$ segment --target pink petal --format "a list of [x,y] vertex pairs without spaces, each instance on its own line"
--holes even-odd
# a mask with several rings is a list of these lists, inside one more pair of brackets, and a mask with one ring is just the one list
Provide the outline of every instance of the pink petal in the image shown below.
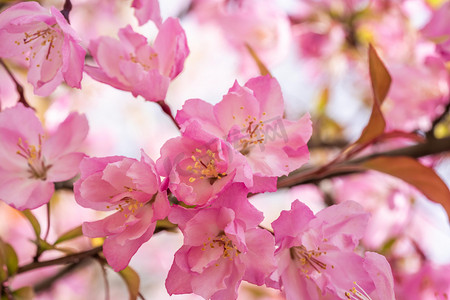
[[22,178],[10,178],[9,180],[1,182],[0,195],[0,200],[4,201],[11,206],[19,210],[34,209],[48,203],[54,191],[54,183],[37,180]]
[[295,200],[291,205],[291,210],[287,211],[285,210],[281,212],[279,218],[272,223],[272,227],[275,233],[275,239],[277,244],[287,236],[295,237],[304,231],[311,220],[313,220],[315,217],[312,211],[304,204],[298,200]]
[[79,165],[81,161],[86,155],[83,153],[71,153],[60,157],[52,162],[52,166],[50,168],[47,173],[47,180],[52,182],[56,182],[63,181],[73,178],[79,171]]
[[369,274],[375,285],[375,290],[370,297],[374,300],[395,300],[394,287],[394,282],[392,273],[391,268],[385,257],[377,253],[373,252],[366,252],[365,254],[364,267]]
[[154,48],[158,54],[158,57],[160,69],[159,68],[160,73],[173,79],[183,70],[184,62],[189,53],[189,49],[187,43],[185,33],[178,20],[173,18],[168,18],[161,26],[158,34],[154,42]]
[[[241,129],[244,124],[248,124],[248,120],[245,121],[249,116],[258,118],[260,111],[258,102],[250,91],[246,88],[241,87],[236,81],[233,86],[220,102],[214,106],[214,113],[217,120],[224,132],[229,132],[234,125],[238,125]],[[244,132],[247,128],[243,128]]]
[[251,283],[258,285],[263,285],[266,277],[268,277],[276,268],[274,256],[275,245],[273,236],[268,231],[256,228],[246,231],[245,236],[245,240],[248,250],[245,254],[241,254],[240,258],[245,265],[246,265],[245,272],[243,279]]
[[144,25],[149,20],[153,21],[157,27],[161,27],[162,19],[160,13],[159,0],[134,0],[131,6],[135,8],[135,15],[138,20],[140,26]]
[[130,240],[123,244],[118,244],[115,236],[107,238],[104,243],[103,248],[103,252],[107,260],[110,265],[116,272],[121,270],[125,268],[129,263],[133,255],[135,254],[142,244],[149,240],[153,234],[156,224],[157,223],[153,223],[139,239]]
[[49,137],[42,147],[42,152],[50,164],[59,157],[77,150],[86,137],[88,132],[88,125],[86,116],[75,113],[71,113],[65,120],[64,122],[59,125],[55,133]]
[[263,119],[282,118],[284,113],[284,103],[282,94],[280,86],[277,80],[269,75],[265,75],[267,76],[256,77],[249,80],[244,86],[252,90],[255,97],[259,101],[260,105],[260,110],[261,114],[266,113]]

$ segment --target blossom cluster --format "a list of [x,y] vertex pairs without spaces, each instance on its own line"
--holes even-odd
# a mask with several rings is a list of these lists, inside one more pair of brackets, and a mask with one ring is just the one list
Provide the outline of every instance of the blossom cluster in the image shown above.
[[[325,62],[338,61],[367,78],[367,70],[362,70],[358,55],[369,43],[376,45],[394,80],[383,109],[387,131],[407,138],[416,133],[434,129],[433,120],[448,108],[450,94],[448,64],[450,57],[449,2],[435,9],[427,6],[431,18],[418,34],[405,21],[409,14],[407,0],[398,5],[389,5],[388,1],[304,1],[290,16],[272,1],[238,0],[192,0],[185,13],[193,14],[201,24],[216,26],[228,46],[240,56],[239,73],[252,75],[243,80],[236,80],[216,104],[198,98],[188,99],[173,116],[166,102],[170,89],[183,72],[189,54],[188,37],[179,19],[174,17],[162,18],[158,0],[134,0],[131,5],[139,27],[150,21],[157,31],[153,41],[129,24],[114,32],[118,38],[105,35],[88,39],[69,22],[69,10],[48,9],[33,0],[12,5],[0,13],[0,59],[9,59],[0,68],[0,79],[5,78],[0,89],[0,200],[20,211],[38,209],[56,197],[55,185],[72,184],[74,204],[96,211],[96,218],[81,224],[81,232],[92,244],[100,243],[103,251],[98,261],[105,262],[116,272],[124,271],[138,252],[159,230],[158,224],[169,223],[183,235],[182,245],[175,253],[165,281],[167,294],[195,294],[206,299],[236,299],[243,282],[273,289],[286,299],[408,299],[411,292],[447,297],[448,281],[438,276],[448,270],[447,266],[436,266],[427,260],[418,236],[404,228],[411,226],[420,227],[414,204],[422,196],[411,186],[381,174],[372,172],[337,178],[309,187],[311,194],[301,191],[289,200],[290,208],[283,210],[270,222],[252,199],[279,191],[280,178],[288,178],[309,162],[336,155],[325,152],[313,157],[310,146],[322,135],[318,123],[336,125],[319,107],[319,113],[304,113],[292,118],[279,81],[266,69],[285,56],[288,42],[297,41],[299,55],[312,60],[316,74]],[[179,129],[179,134],[163,142],[156,160],[142,148],[139,159],[123,155],[89,156],[88,116],[73,111],[55,127],[31,107],[8,67],[25,68],[35,95],[47,97],[56,93],[62,83],[80,89],[82,80],[93,80],[159,105]],[[38,236],[36,262],[43,244],[51,250],[73,251],[49,243],[33,225]],[[416,260],[416,272],[411,272],[403,265],[402,254]],[[320,210],[305,204],[312,193],[318,199]],[[380,148],[410,143],[400,139]],[[331,162],[316,173],[325,177]],[[16,96],[10,85],[16,85],[18,96],[11,104],[8,98]],[[430,159],[421,163],[434,166],[437,161]],[[0,269],[3,265],[3,248],[0,248]],[[377,151],[374,141],[367,151]],[[7,280],[0,276],[2,289]],[[91,79],[82,79],[85,72]],[[255,64],[260,74],[254,74]]]

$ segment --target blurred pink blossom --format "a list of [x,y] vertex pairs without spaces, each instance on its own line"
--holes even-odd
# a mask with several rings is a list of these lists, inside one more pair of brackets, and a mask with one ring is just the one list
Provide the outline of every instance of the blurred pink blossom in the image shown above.
[[144,25],[147,21],[152,20],[158,28],[162,23],[162,19],[161,17],[159,4],[159,0],[133,0],[132,7],[136,8],[135,9],[135,15],[138,20],[140,26]]

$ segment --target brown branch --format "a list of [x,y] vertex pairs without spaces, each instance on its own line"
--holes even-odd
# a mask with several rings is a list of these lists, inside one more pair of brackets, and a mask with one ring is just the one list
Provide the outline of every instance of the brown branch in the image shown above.
[[63,10],[60,11],[61,13],[65,18],[70,25],[69,15],[72,8],[72,4],[70,0],[66,0],[64,4]]
[[74,271],[83,267],[87,266],[90,259],[90,257],[83,257],[79,262],[70,264],[70,265],[65,267],[58,272],[54,275],[41,281],[35,285],[34,284],[33,290],[37,293],[39,293],[49,289],[55,282],[64,277],[68,275]]
[[322,167],[312,167],[302,168],[293,172],[287,176],[280,177],[278,181],[278,188],[290,187],[302,184],[319,182],[322,180],[340,176],[362,172],[366,170],[357,165],[363,162],[381,156],[408,156],[414,158],[418,158],[430,155],[442,153],[450,151],[450,136],[442,139],[429,139],[422,143],[407,147],[372,154],[350,160],[345,162],[330,166],[326,168]]
[[18,274],[22,273],[36,269],[49,266],[64,264],[78,263],[85,258],[92,257],[96,255],[103,250],[101,246],[82,252],[65,256],[58,258],[45,261],[35,262],[30,263],[26,265],[19,267],[17,273]]
[[165,114],[169,116],[169,117],[178,129],[180,129],[180,127],[176,121],[173,115],[172,114],[170,107],[166,104],[164,100],[163,100],[155,102],[161,107],[161,108]]
[[22,86],[17,80],[13,74],[7,66],[2,59],[0,59],[0,63],[6,71],[10,77],[14,82],[16,86],[16,89],[19,95],[19,103],[22,103],[25,107],[29,107],[32,108],[28,103],[24,95],[24,90]]

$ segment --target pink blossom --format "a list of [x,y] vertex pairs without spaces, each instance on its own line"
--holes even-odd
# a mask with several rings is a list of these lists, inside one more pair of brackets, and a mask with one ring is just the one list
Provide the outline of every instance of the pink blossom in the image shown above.
[[101,37],[91,42],[89,48],[99,67],[85,65],[85,71],[94,79],[122,90],[129,91],[136,97],[140,95],[149,101],[164,101],[170,81],[176,77],[182,70],[185,59],[189,53],[185,34],[177,19],[168,18],[161,26],[153,45],[149,45],[145,37],[133,31],[130,25],[119,30],[119,40],[108,37]]
[[306,144],[310,137],[312,132],[311,122],[308,114],[296,121],[287,120],[283,118],[284,106],[281,89],[277,81],[269,76],[252,78],[242,87],[236,82],[219,103],[214,106],[200,99],[194,99],[188,100],[177,114],[176,121],[184,128],[193,121],[200,123],[203,130],[228,141],[242,155],[246,157],[256,177],[265,179],[269,185],[268,179],[272,179],[272,184],[276,184],[276,176],[285,175],[306,163],[309,158],[309,152]]
[[99,221],[83,223],[83,234],[89,237],[106,237],[103,247],[104,254],[109,264],[117,271],[124,269],[141,245],[150,239],[155,229],[156,221],[166,217],[169,210],[169,205],[166,191],[160,191],[160,177],[156,172],[154,163],[143,151],[140,162],[134,159],[118,156],[99,158],[85,158],[80,165],[81,177],[74,185],[75,199],[81,206],[103,211],[115,211],[117,212]]
[[78,171],[78,166],[84,155],[83,153],[74,152],[85,138],[88,131],[86,116],[75,113],[70,114],[54,133],[49,135],[45,134],[43,127],[32,109],[25,107],[20,103],[13,107],[0,112],[0,199],[20,210],[36,208],[48,202],[53,194],[54,190],[54,182],[67,180],[75,176]]
[[253,59],[248,53],[247,45],[251,47],[262,60],[265,64],[272,65],[280,61],[286,57],[291,41],[290,24],[287,14],[272,0],[243,0],[233,1],[217,0],[213,1],[209,0],[195,0],[193,3],[194,11],[201,19],[215,24],[222,32],[227,41],[241,54],[243,59],[241,67],[244,71],[247,69],[253,70],[256,66]]
[[436,43],[436,49],[438,53],[442,55],[442,56],[446,61],[450,61],[450,21],[449,17],[450,11],[450,2],[444,2],[441,7],[434,12],[430,20],[422,30],[422,33],[427,37],[435,41]]
[[29,65],[28,80],[33,86],[36,94],[42,96],[47,96],[64,80],[69,86],[79,88],[82,76],[85,51],[79,44],[80,40],[63,15],[56,8],[51,7],[50,12],[35,2],[21,2],[7,9],[0,14],[0,38],[2,42],[0,46],[0,57],[9,58],[20,54]]
[[367,226],[366,233],[363,239],[364,245],[372,249],[380,249],[387,241],[393,237],[403,234],[407,226],[409,226],[411,219],[412,205],[411,200],[418,196],[415,190],[400,180],[387,175],[376,172],[366,172],[365,174],[361,174],[339,178],[333,180],[333,188],[331,192],[335,200],[339,203],[349,200],[356,201],[364,207],[364,209],[372,214]]
[[[383,282],[374,282],[374,260],[380,259],[370,254],[365,259],[356,254],[354,250],[363,235],[369,216],[358,203],[350,201],[329,207],[321,211],[315,216],[307,206],[297,200],[292,203],[291,211],[282,211],[279,218],[272,223],[276,242],[279,247],[275,253],[278,263],[278,270],[268,282],[271,286],[281,288],[287,299],[319,299],[320,295],[328,293],[336,295],[342,299],[371,299],[367,296],[372,293],[378,285],[382,286]],[[389,279],[390,268],[381,267],[387,274],[382,275]],[[388,289],[394,286],[388,284]]]
[[184,245],[177,251],[166,281],[166,287],[170,295],[177,294],[194,293],[208,299],[236,299],[238,287],[242,279],[257,285],[264,285],[264,280],[275,268],[273,255],[274,249],[274,241],[272,235],[267,231],[256,227],[263,218],[262,213],[256,210],[246,199],[247,189],[241,184],[234,184],[224,192],[210,208],[198,210],[189,210],[178,206],[173,208],[169,216],[171,222],[177,223],[184,235]]
[[159,1],[157,0],[134,0],[131,6],[135,8],[135,15],[138,20],[139,25],[143,25],[149,20],[153,21],[157,27],[160,27],[162,23],[162,20],[160,12]]
[[193,122],[186,127],[183,136],[174,138],[166,142],[161,149],[161,157],[157,162],[157,167],[160,174],[168,178],[168,186],[171,192],[176,196],[178,200],[190,205],[207,205],[222,191],[233,182],[242,182],[250,189],[253,185],[253,178],[251,169],[244,157],[238,155],[228,143],[209,134],[202,132],[200,126],[197,122]]
[[418,300],[446,300],[450,295],[450,265],[438,265],[428,262],[423,265],[418,271],[410,274],[403,275],[399,284],[398,293],[399,299]]
[[432,121],[443,113],[445,105],[449,102],[449,97],[450,93],[448,72],[443,61],[439,58],[430,56],[425,58],[421,63],[406,65],[408,64],[393,64],[389,65],[389,71],[392,76],[392,84],[385,102],[382,107],[389,130],[398,129],[396,130],[411,131],[419,129],[423,131],[429,130],[432,125]]

